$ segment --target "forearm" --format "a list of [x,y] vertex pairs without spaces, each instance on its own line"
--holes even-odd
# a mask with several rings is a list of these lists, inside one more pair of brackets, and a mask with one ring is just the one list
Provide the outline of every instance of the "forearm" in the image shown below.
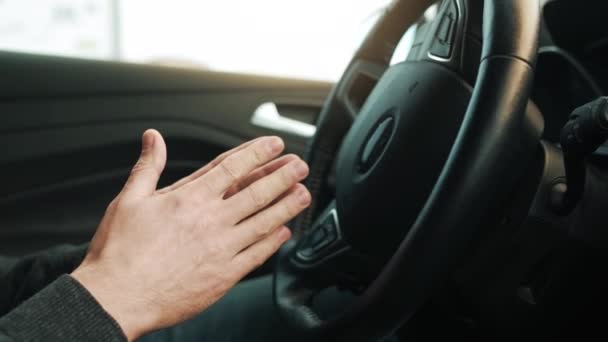
[[7,314],[21,303],[40,291],[63,274],[72,272],[81,262],[86,252],[87,245],[75,246],[66,246],[58,247],[32,255],[21,258],[12,258],[0,257],[0,316]]

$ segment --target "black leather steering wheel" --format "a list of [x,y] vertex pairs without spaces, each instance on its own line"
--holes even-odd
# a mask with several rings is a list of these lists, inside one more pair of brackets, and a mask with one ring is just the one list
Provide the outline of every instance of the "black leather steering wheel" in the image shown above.
[[[402,0],[391,5],[359,49],[342,78],[330,95],[320,116],[307,158],[311,171],[308,183],[315,205],[297,221],[293,239],[280,252],[274,280],[274,298],[281,314],[292,325],[317,339],[369,341],[388,335],[404,323],[442,282],[482,230],[500,219],[501,206],[520,180],[538,145],[542,123],[528,118],[526,109],[531,88],[538,43],[540,5],[538,0],[443,0],[434,20],[418,27],[418,34],[407,61],[388,67],[389,58],[401,36],[434,0]],[[333,284],[361,291],[356,299],[338,317],[322,320],[311,306],[312,298],[323,289]],[[335,172],[335,196],[325,180]]]

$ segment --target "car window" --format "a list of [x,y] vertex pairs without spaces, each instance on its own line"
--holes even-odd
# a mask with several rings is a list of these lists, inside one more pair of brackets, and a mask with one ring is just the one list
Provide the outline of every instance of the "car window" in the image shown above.
[[390,0],[213,0],[25,0],[0,0],[0,49],[4,50],[98,59],[195,67],[212,70],[270,75],[310,79],[335,80],[339,77],[355,50]]

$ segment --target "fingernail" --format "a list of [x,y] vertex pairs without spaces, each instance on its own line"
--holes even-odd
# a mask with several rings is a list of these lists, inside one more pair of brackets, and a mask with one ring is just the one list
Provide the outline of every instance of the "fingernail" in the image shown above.
[[149,131],[145,131],[142,137],[142,150],[146,150],[151,148],[153,147],[155,138],[153,133]]
[[281,139],[277,137],[273,137],[268,139],[267,144],[269,151],[274,154],[280,152],[283,148],[283,143]]
[[308,191],[306,189],[302,188],[298,190],[297,195],[298,200],[301,205],[308,205],[310,202],[310,195]]
[[304,177],[306,176],[308,172],[308,168],[307,164],[300,160],[301,161],[296,161],[293,166],[293,168],[295,172],[298,177]]

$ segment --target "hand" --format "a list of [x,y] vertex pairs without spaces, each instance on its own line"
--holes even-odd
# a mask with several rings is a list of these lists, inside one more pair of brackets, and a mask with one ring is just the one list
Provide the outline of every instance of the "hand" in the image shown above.
[[109,206],[96,232],[84,261],[72,274],[98,301],[119,324],[128,338],[132,340],[150,331],[170,326],[190,318],[213,304],[242,278],[269,258],[284,243],[290,238],[290,230],[283,225],[309,205],[311,198],[305,187],[298,183],[309,174],[307,165],[296,156],[290,155],[275,159],[284,149],[283,141],[276,137],[267,137],[254,140],[222,155],[206,166],[167,188],[156,190],[157,182],[166,162],[166,148],[162,137],[157,131],[149,130],[143,134],[141,155],[123,189]]

